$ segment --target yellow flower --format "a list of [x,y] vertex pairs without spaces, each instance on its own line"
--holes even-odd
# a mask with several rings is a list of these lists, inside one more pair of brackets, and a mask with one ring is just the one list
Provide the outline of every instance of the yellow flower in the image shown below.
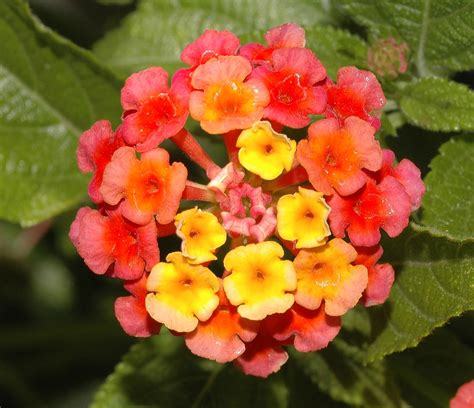
[[269,241],[237,247],[229,252],[224,259],[224,267],[230,274],[224,278],[223,284],[225,292],[231,304],[238,307],[238,313],[243,317],[252,320],[261,320],[270,314],[286,312],[294,303],[294,296],[290,292],[296,289],[296,276],[292,261],[280,259],[284,254],[283,248],[275,242]]
[[298,192],[293,194],[282,196],[277,203],[277,229],[279,234],[283,239],[291,241],[296,241],[296,248],[312,248],[322,245],[326,242],[326,238],[331,234],[327,221],[330,210],[330,208],[325,201],[322,193],[300,187]]
[[273,180],[283,173],[284,170],[289,171],[292,166],[296,149],[296,142],[288,138],[286,135],[275,132],[272,128],[270,123],[266,121],[261,121],[253,123],[252,127],[243,131],[238,138],[236,145],[240,149],[238,155],[240,163],[244,168],[266,180]]
[[219,279],[207,268],[201,265],[191,265],[185,257],[179,252],[172,252],[166,258],[167,262],[161,262],[154,266],[147,280],[147,290],[155,293],[149,293],[146,298],[146,309],[153,319],[164,324],[168,329],[180,332],[191,332],[197,327],[198,321],[207,321],[219,304],[219,298],[217,294],[219,287]]
[[351,262],[355,261],[357,254],[353,247],[341,239],[335,238],[325,245],[312,249],[304,249],[299,252],[294,261],[297,277],[297,288],[295,294],[295,302],[307,309],[316,310],[324,300],[325,313],[332,316],[340,316],[356,305],[368,283],[368,273],[366,267],[362,265],[352,266]]
[[179,213],[175,218],[176,232],[179,237],[183,240],[181,249],[184,256],[189,257],[189,263],[194,264],[199,264],[217,259],[213,252],[225,243],[227,235],[225,230],[219,222],[216,216],[208,212],[203,211],[196,207]]

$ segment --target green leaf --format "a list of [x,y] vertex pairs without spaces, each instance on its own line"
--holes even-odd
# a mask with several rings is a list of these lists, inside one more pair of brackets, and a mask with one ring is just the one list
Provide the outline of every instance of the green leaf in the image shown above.
[[410,123],[428,130],[448,132],[453,131],[469,131],[474,130],[474,92],[464,85],[445,79],[430,77],[432,78],[424,78],[406,86],[403,91],[400,103],[401,110]]
[[395,239],[389,239],[382,243],[385,251],[384,260],[392,264],[396,273],[396,279],[389,298],[383,306],[370,308],[370,317],[372,324],[371,342],[368,347],[366,359],[371,362],[388,354],[416,346],[422,338],[428,335],[437,327],[441,326],[450,318],[459,315],[465,311],[474,309],[474,243],[459,244],[442,238],[437,238],[425,233],[417,233],[408,228],[403,234]]
[[119,408],[143,406],[156,408],[160,407],[169,408],[181,407],[185,408],[214,407],[239,408],[243,407],[282,408],[287,406],[288,392],[280,375],[274,375],[268,379],[262,379],[246,376],[229,364],[222,365],[194,356],[184,347],[183,337],[174,337],[165,332],[134,345],[98,391],[91,408]]
[[93,49],[102,61],[106,61],[117,73],[128,74],[150,66],[157,65],[172,71],[181,66],[180,55],[185,46],[196,39],[206,29],[227,29],[238,35],[259,30],[267,30],[272,27],[289,21],[304,25],[312,25],[316,23],[329,20],[329,13],[324,7],[324,1],[296,0],[289,3],[283,0],[161,0],[140,0],[136,11],[130,14],[119,28],[108,33]]
[[473,164],[474,150],[474,143],[467,137],[452,139],[441,146],[440,153],[430,164],[431,171],[425,180],[427,190],[423,200],[423,206],[421,218],[421,225],[417,229],[427,229],[432,235],[441,236],[458,241],[469,240],[474,240],[474,202],[472,198],[472,182],[474,178],[474,168]]
[[459,340],[452,332],[444,328],[437,331],[421,343],[417,348],[392,356],[388,360],[389,366],[395,374],[397,381],[401,386],[404,399],[414,407],[435,407],[443,408],[449,406],[449,401],[455,394],[458,388],[463,384],[474,378],[474,352],[463,344]]
[[335,79],[338,69],[344,66],[356,66],[359,68],[365,68],[367,57],[367,44],[359,37],[351,34],[345,31],[328,26],[314,26],[306,29],[307,47],[313,50],[325,66],[330,76]]
[[406,42],[410,47],[412,58],[416,65],[420,76],[425,76],[431,73],[443,73],[447,70],[453,71],[468,70],[474,68],[474,26],[472,22],[474,18],[474,3],[470,0],[342,0],[345,8],[358,23],[368,27],[370,32],[374,37],[381,38],[392,36],[398,37]]
[[19,0],[3,0],[0,4],[0,126],[0,217],[27,226],[46,219],[75,205],[85,196],[87,179],[77,171],[75,156],[78,135],[98,118],[118,119],[120,114],[119,97],[120,84],[117,79],[95,62],[86,51],[82,50],[50,31],[32,16],[26,4]]
[[398,407],[400,403],[398,393],[383,362],[377,362],[373,364],[364,366],[357,355],[358,351],[344,343],[337,338],[327,348],[316,353],[303,353],[291,352],[291,356],[312,381],[316,385],[326,392],[335,400],[358,406],[369,407]]

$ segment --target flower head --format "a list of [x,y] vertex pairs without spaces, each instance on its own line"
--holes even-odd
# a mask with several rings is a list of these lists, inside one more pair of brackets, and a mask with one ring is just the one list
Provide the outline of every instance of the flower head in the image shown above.
[[382,164],[382,151],[378,142],[374,138],[374,128],[357,117],[348,117],[341,128],[336,119],[328,119],[319,121],[310,126],[308,139],[299,141],[297,155],[298,159],[308,173],[310,181],[315,189],[329,195],[335,191],[344,196],[354,193],[366,183],[368,176],[362,169],[367,169],[373,171],[379,170]]
[[197,67],[192,76],[191,84],[195,90],[190,95],[190,115],[195,119],[201,122],[201,127],[209,133],[214,134],[225,133],[235,129],[244,129],[261,119],[264,107],[268,104],[269,96],[267,90],[261,81],[255,80],[246,80],[252,69],[250,63],[244,58],[237,56],[221,56],[211,59],[206,63]]
[[326,238],[331,234],[327,220],[330,209],[323,198],[323,194],[306,188],[299,187],[297,193],[285,195],[279,199],[277,207],[277,227],[279,235],[284,239],[290,241],[296,241],[296,248],[310,248],[322,245],[326,242]]
[[154,266],[147,280],[147,289],[150,293],[146,296],[146,308],[151,317],[171,330],[182,332],[192,332],[197,326],[199,321],[207,321],[219,304],[219,298],[217,294],[219,287],[219,279],[207,268],[200,265],[193,265],[179,252],[172,252],[166,258],[166,262],[161,262]]
[[462,385],[457,391],[456,394],[450,401],[450,408],[472,408],[474,405],[474,379]]
[[291,307],[294,301],[293,296],[290,292],[296,288],[296,277],[294,268],[291,261],[281,259],[284,254],[283,248],[275,242],[267,241],[261,243],[238,247],[228,252],[224,259],[224,265],[229,274],[224,279],[224,290],[231,304],[238,307],[238,311],[241,316],[253,320],[260,320],[273,313],[283,313]]
[[216,216],[209,212],[203,211],[196,207],[177,214],[175,218],[176,230],[177,235],[183,240],[181,248],[183,255],[187,257],[189,262],[193,264],[198,264],[208,262],[217,259],[214,254],[215,250],[225,243],[227,236],[226,232],[218,220]]
[[357,253],[351,245],[337,238],[329,241],[326,245],[311,249],[302,249],[295,258],[294,264],[297,276],[297,288],[295,294],[295,302],[307,309],[312,310],[319,308],[323,301],[326,314],[333,316],[340,316],[356,305],[367,285],[368,276],[366,267],[362,265],[354,266],[350,264],[356,259]]
[[272,180],[278,177],[284,171],[288,171],[291,169],[296,150],[296,142],[288,138],[286,135],[275,132],[272,128],[270,122],[255,122],[252,127],[243,131],[237,140],[236,146],[240,148],[238,156],[240,162],[244,168],[266,180]]

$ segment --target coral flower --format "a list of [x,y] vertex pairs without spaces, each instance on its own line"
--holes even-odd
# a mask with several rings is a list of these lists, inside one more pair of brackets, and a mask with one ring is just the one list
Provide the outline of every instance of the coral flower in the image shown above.
[[179,213],[175,218],[176,234],[183,240],[182,247],[182,254],[187,257],[189,262],[193,264],[198,264],[211,261],[217,259],[213,252],[225,243],[227,236],[226,232],[218,220],[216,216],[208,212],[199,209],[196,207]]
[[382,151],[378,142],[374,138],[374,128],[355,116],[345,120],[343,127],[339,127],[337,120],[333,119],[320,120],[310,126],[308,139],[300,141],[298,145],[297,155],[298,159],[307,172],[311,183],[315,189],[329,195],[336,191],[342,195],[348,195],[356,192],[366,183],[368,176],[362,169],[373,171],[379,170],[382,164]]
[[267,63],[271,62],[271,58],[274,50],[284,48],[303,48],[305,45],[305,32],[303,28],[293,23],[288,23],[270,29],[264,36],[267,43],[267,46],[257,43],[250,43],[243,46],[239,49],[239,54],[254,63]]
[[280,198],[277,205],[277,229],[280,236],[284,239],[290,241],[296,241],[296,248],[310,248],[322,245],[326,242],[326,238],[331,234],[327,221],[330,209],[323,198],[323,194],[312,190],[299,187],[297,193],[285,195]]
[[220,363],[223,363],[231,361],[242,355],[246,348],[245,342],[250,342],[256,337],[259,324],[259,321],[253,321],[243,318],[237,313],[237,309],[229,303],[222,288],[219,292],[220,302],[218,307],[207,321],[199,323],[197,327],[193,332],[186,334],[185,341],[188,348],[196,355],[214,360]]
[[123,125],[123,136],[127,144],[136,146],[137,151],[144,152],[155,148],[164,140],[175,135],[184,127],[188,114],[188,106],[189,93],[188,88],[184,86],[178,81],[173,82],[170,90],[168,86],[168,73],[159,67],[152,67],[134,74],[128,78],[122,90],[121,97],[122,105],[125,111]]
[[217,294],[219,287],[219,280],[209,269],[201,265],[190,265],[180,252],[172,252],[166,258],[166,262],[161,262],[154,266],[147,280],[147,291],[152,292],[146,296],[146,309],[153,319],[164,324],[168,329],[180,332],[192,332],[197,326],[199,321],[207,321],[219,304],[219,298]]
[[94,172],[94,175],[89,184],[88,191],[90,198],[96,203],[104,202],[99,190],[102,181],[104,169],[111,159],[113,154],[119,147],[124,146],[124,142],[121,136],[121,131],[118,130],[114,135],[110,122],[105,120],[102,120],[97,122],[88,130],[81,135],[77,151],[77,160],[79,169],[85,173]]
[[201,127],[209,133],[214,134],[225,133],[235,129],[245,129],[262,118],[264,107],[268,104],[269,98],[268,91],[260,80],[246,80],[252,69],[250,63],[244,58],[237,56],[221,56],[211,59],[206,63],[197,67],[192,76],[191,85],[198,90],[192,92],[190,98],[190,112],[193,118],[201,122]]
[[452,408],[474,408],[474,380],[471,380],[460,387],[457,392],[454,398],[451,399],[449,407]]
[[136,225],[123,218],[118,210],[106,210],[105,214],[87,207],[79,209],[70,230],[69,237],[89,268],[96,274],[104,274],[108,271],[111,276],[128,280],[133,280],[141,277],[145,269],[150,270],[159,260],[159,251],[156,237],[157,233],[156,224],[152,221],[145,225]]
[[326,95],[323,87],[316,84],[326,78],[326,70],[317,58],[310,50],[302,48],[285,48],[274,51],[272,55],[272,66],[263,66],[255,68],[250,78],[261,80],[270,91],[270,102],[264,112],[264,118],[295,128],[301,128],[308,125],[310,121],[309,115],[323,113],[326,105]]
[[133,281],[129,281],[124,284],[124,288],[132,295],[117,298],[114,304],[114,309],[116,317],[124,331],[130,336],[139,337],[147,337],[159,333],[161,325],[150,317],[145,307],[145,299],[147,294],[146,285],[147,276],[143,275],[140,279]]
[[375,111],[381,109],[385,104],[385,97],[381,86],[374,74],[368,71],[360,70],[355,67],[345,67],[340,69],[337,74],[337,83],[328,86],[327,91],[327,104],[326,117],[337,117],[341,123],[347,118],[351,116],[356,116],[372,125],[377,131],[380,126],[380,120],[377,113],[370,115]]
[[320,307],[323,300],[325,313],[332,316],[340,316],[356,305],[367,285],[368,275],[366,267],[362,265],[352,266],[351,262],[355,261],[357,253],[353,247],[341,239],[335,238],[323,246],[309,250],[305,248],[299,252],[294,261],[297,277],[297,288],[295,294],[295,302],[307,309],[314,310]]
[[327,200],[331,210],[329,221],[331,230],[336,237],[344,237],[346,228],[351,242],[357,246],[374,246],[381,240],[380,227],[391,237],[397,236],[407,227],[411,210],[411,201],[402,185],[393,176],[387,176],[377,186],[373,180],[369,180],[361,190],[354,194],[345,197],[335,194]]
[[290,292],[296,288],[296,277],[294,268],[291,261],[281,259],[284,254],[283,248],[275,242],[270,241],[238,247],[228,252],[224,259],[224,266],[229,275],[224,278],[224,286],[225,292],[231,304],[238,307],[238,313],[243,317],[253,320],[260,320],[273,313],[283,313],[291,307],[294,301],[294,297]]
[[137,159],[135,151],[132,147],[122,147],[114,153],[112,160],[105,169],[103,183],[100,189],[106,203],[116,205],[123,199],[120,207],[124,217],[138,224],[149,223],[155,213],[159,223],[166,224],[173,220],[179,205],[185,186],[187,175],[186,167],[181,163],[169,164],[169,154],[165,150],[158,148],[141,155],[141,160]]
[[268,121],[254,123],[251,128],[244,130],[237,139],[236,147],[240,148],[238,155],[240,163],[244,168],[266,180],[273,180],[283,173],[284,170],[289,171],[292,166],[296,150],[296,142],[289,139],[286,135],[275,132]]

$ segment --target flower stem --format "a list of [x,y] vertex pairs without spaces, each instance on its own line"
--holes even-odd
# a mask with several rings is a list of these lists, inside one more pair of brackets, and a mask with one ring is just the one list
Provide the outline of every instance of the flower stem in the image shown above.
[[199,201],[214,202],[215,198],[214,193],[207,188],[207,186],[197,183],[190,181],[186,181],[186,185],[181,199],[188,200]]

